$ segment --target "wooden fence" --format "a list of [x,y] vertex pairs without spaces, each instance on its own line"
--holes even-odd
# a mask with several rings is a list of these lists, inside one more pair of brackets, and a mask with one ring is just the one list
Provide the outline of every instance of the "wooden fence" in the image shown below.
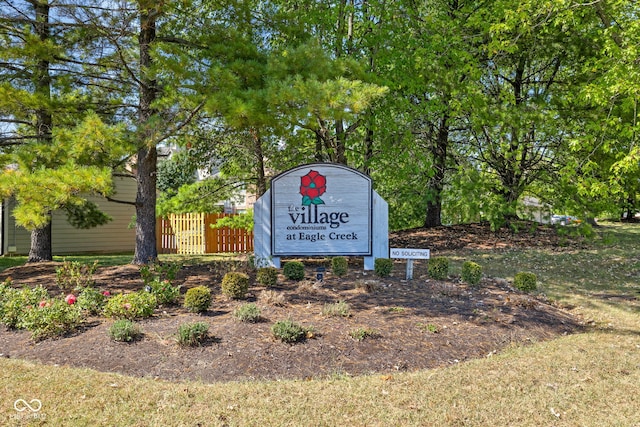
[[253,233],[243,229],[233,229],[228,227],[216,228],[211,227],[217,220],[230,215],[222,214],[173,214],[166,218],[158,218],[156,222],[156,229],[157,249],[159,254],[194,254],[217,253],[244,253],[253,252]]

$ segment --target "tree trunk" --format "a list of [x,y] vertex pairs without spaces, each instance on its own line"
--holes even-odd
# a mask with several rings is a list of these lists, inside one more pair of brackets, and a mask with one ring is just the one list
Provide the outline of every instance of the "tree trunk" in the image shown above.
[[52,260],[52,246],[51,241],[52,230],[51,221],[50,223],[42,228],[35,229],[31,231],[31,244],[29,253],[27,263],[43,262]]
[[264,156],[262,148],[262,143],[261,138],[259,133],[256,129],[252,129],[251,132],[254,144],[254,155],[257,163],[256,170],[257,174],[256,183],[256,192],[257,197],[262,196],[267,190],[267,186],[266,175],[264,165]]
[[[31,245],[28,260],[27,262],[35,262],[52,261],[51,222],[40,229],[31,230]],[[43,59],[38,62],[33,76],[33,80],[35,88],[35,93],[43,99],[51,99],[51,87],[50,64],[49,60]],[[35,113],[36,121],[36,131],[38,143],[45,144],[50,144],[52,140],[53,121],[51,112],[47,107],[37,108]],[[50,24],[49,14],[50,8],[48,2],[37,2],[34,4],[36,17],[34,27],[34,31],[41,41],[46,42],[50,37]]]
[[438,127],[438,133],[434,144],[431,151],[434,169],[433,174],[428,184],[428,188],[430,192],[430,197],[427,203],[426,214],[424,227],[436,227],[442,225],[441,219],[442,207],[442,194],[446,172],[446,167],[449,138],[449,116],[445,113],[440,120]]
[[157,152],[154,136],[155,126],[151,123],[155,112],[152,106],[158,95],[157,81],[149,76],[149,70],[152,64],[151,47],[156,38],[156,20],[158,13],[153,1],[139,1],[140,19],[139,47],[140,57],[140,88],[138,133],[140,140],[137,155],[137,168],[136,172],[137,184],[136,209],[136,245],[133,264],[145,264],[156,261],[157,257],[156,237],[155,233],[156,211]]

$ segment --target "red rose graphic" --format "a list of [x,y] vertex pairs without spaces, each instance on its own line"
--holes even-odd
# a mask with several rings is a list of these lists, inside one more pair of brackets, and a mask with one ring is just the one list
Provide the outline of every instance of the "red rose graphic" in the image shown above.
[[318,197],[325,193],[326,189],[326,177],[311,169],[307,175],[301,177],[300,193],[303,197],[302,202],[303,205],[308,206],[312,204],[318,205],[319,204],[324,204],[324,201]]

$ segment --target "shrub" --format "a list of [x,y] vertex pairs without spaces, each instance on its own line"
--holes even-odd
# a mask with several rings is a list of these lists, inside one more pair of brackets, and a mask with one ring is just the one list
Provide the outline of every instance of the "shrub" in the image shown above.
[[433,257],[428,262],[428,273],[431,278],[438,280],[443,280],[447,278],[449,273],[449,259],[445,257]]
[[259,308],[253,303],[248,303],[240,306],[234,310],[233,315],[235,318],[243,322],[254,323],[260,321],[261,317],[261,312]]
[[391,273],[393,269],[393,260],[389,258],[376,258],[374,262],[374,273],[380,277],[388,277]]
[[353,330],[349,332],[349,335],[354,339],[358,341],[362,341],[367,338],[376,336],[376,332],[374,330],[360,327]]
[[130,342],[134,341],[140,337],[142,333],[139,327],[132,321],[128,319],[117,319],[111,326],[108,331],[108,333],[111,339],[118,342]]
[[478,284],[482,277],[482,267],[478,264],[472,261],[465,261],[462,266],[461,276],[464,282],[474,286]]
[[524,292],[531,292],[537,290],[537,277],[534,273],[528,272],[518,272],[514,278],[514,287]]
[[322,313],[323,315],[328,316],[335,317],[333,316],[350,317],[350,308],[349,304],[344,301],[340,301],[336,303],[329,303],[325,304]]
[[41,286],[37,286],[33,288],[21,288],[23,289],[8,288],[3,291],[3,299],[0,303],[0,322],[11,328],[22,328],[21,324],[25,311],[33,307],[38,306],[41,301],[49,299],[49,295],[47,290]]
[[179,263],[151,263],[140,267],[140,273],[142,278],[146,285],[151,285],[152,282],[157,281],[165,281],[173,282],[176,278],[178,273],[183,266]]
[[151,293],[155,295],[158,305],[167,305],[174,304],[180,296],[180,286],[173,286],[169,280],[153,279],[147,286]]
[[186,293],[184,299],[184,307],[192,312],[201,313],[206,311],[209,307],[211,303],[212,299],[211,290],[207,287],[202,285],[189,289]]
[[286,306],[286,299],[284,294],[277,292],[273,290],[263,290],[258,297],[261,302],[268,305],[277,306]]
[[133,319],[150,317],[157,305],[157,300],[155,295],[146,291],[142,290],[133,293],[121,294],[115,296],[109,299],[105,306],[104,311],[105,316],[118,319]]
[[56,299],[51,301],[42,301],[42,303],[25,310],[20,323],[21,327],[31,332],[32,339],[37,341],[49,338],[60,336],[75,329],[80,325],[82,318],[80,309],[75,305],[71,305],[60,299]]
[[284,264],[283,271],[284,276],[288,279],[296,281],[299,281],[303,279],[305,274],[304,268],[304,264],[299,261],[289,261]]
[[249,277],[247,274],[239,272],[229,272],[224,275],[221,285],[222,294],[228,297],[236,299],[244,299],[248,290],[249,284]]
[[198,346],[202,345],[208,336],[209,323],[204,322],[195,322],[197,323],[185,324],[179,326],[176,340],[180,346]]
[[262,267],[257,270],[256,279],[258,283],[266,287],[272,287],[277,284],[278,274],[278,270],[274,267]]
[[81,290],[77,298],[76,304],[78,308],[86,312],[87,314],[94,315],[100,314],[103,310],[106,302],[106,298],[104,294],[98,290],[90,286],[88,286]]
[[68,261],[64,260],[61,267],[56,268],[56,283],[59,288],[65,291],[69,291],[86,287],[94,285],[93,276],[98,266],[98,260],[94,261],[93,264],[87,264],[76,261]]
[[286,343],[292,343],[301,341],[305,339],[308,331],[307,329],[289,319],[285,320],[279,321],[272,325],[271,330],[274,337]]
[[346,257],[342,256],[336,256],[331,259],[331,263],[332,273],[339,277],[347,274],[348,268],[348,261]]

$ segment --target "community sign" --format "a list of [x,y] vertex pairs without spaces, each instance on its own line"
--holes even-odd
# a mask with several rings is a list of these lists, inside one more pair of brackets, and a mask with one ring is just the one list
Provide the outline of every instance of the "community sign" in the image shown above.
[[301,255],[339,255],[368,256],[372,255],[372,196],[371,179],[357,170],[342,165],[329,163],[318,163],[296,167],[275,177],[271,180],[271,223],[272,242],[271,255],[276,256]]

